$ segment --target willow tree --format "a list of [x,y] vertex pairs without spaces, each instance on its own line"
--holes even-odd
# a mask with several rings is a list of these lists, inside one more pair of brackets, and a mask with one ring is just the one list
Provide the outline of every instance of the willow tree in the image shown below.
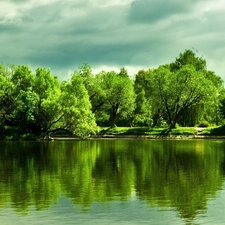
[[186,50],[178,56],[175,61],[170,64],[170,71],[175,73],[184,67],[189,65],[193,67],[196,71],[204,74],[206,78],[212,82],[217,91],[206,101],[194,105],[186,110],[180,118],[179,123],[183,125],[193,126],[197,123],[203,121],[207,121],[213,124],[218,124],[222,122],[221,118],[219,114],[219,101],[218,96],[220,96],[220,93],[223,88],[223,82],[222,78],[217,75],[213,72],[207,70],[206,60],[202,58],[202,56],[199,57],[194,51],[190,50]]
[[175,128],[176,124],[186,109],[205,101],[216,92],[215,88],[213,84],[205,75],[202,71],[197,71],[193,66],[189,65],[182,66],[182,68],[175,72],[171,72],[167,66],[162,66],[155,70],[153,79],[155,87],[153,94],[157,100],[158,104],[162,105],[162,106],[166,112],[166,117],[168,124],[170,128]]

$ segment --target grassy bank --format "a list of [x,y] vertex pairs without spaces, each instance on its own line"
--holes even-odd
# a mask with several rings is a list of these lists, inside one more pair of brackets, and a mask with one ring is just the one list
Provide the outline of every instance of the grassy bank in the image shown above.
[[[158,138],[162,137],[178,137],[176,136],[183,137],[203,137],[212,138],[216,137],[221,138],[225,137],[225,124],[224,126],[212,127],[203,128],[199,127],[179,127],[174,129],[162,128],[139,127],[112,127],[114,128],[106,127],[102,127],[97,135],[92,136],[96,138],[107,137],[125,137],[142,136],[154,138],[154,137]],[[10,132],[8,131],[6,135],[0,135],[0,140],[40,140],[39,136],[32,134],[26,134],[20,135],[15,132]],[[66,133],[58,133],[56,134],[52,134],[52,138],[49,140],[57,139],[61,140],[65,140],[70,139],[75,137],[70,134]]]
[[142,135],[163,136],[168,136],[172,135],[174,136],[178,135],[183,136],[197,135],[206,136],[224,136],[225,134],[225,126],[222,126],[218,127],[210,127],[206,128],[192,127],[180,127],[173,129],[163,128],[159,128],[139,127],[123,127],[105,128],[101,128],[99,135],[116,135],[120,136],[125,135]]
[[191,127],[185,127],[173,129],[171,130],[167,128],[158,128],[140,127],[115,127],[113,128],[102,128],[99,134],[104,135],[166,135],[194,135],[196,130],[195,128]]

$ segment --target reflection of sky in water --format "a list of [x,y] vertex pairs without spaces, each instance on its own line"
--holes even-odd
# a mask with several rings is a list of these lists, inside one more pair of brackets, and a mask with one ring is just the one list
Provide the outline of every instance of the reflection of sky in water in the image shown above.
[[[186,225],[185,221],[181,219],[175,209],[169,207],[165,208],[151,207],[147,206],[145,202],[139,200],[132,195],[131,201],[113,201],[102,203],[93,203],[91,207],[86,212],[81,210],[80,207],[71,203],[70,199],[62,197],[59,200],[58,204],[52,205],[49,210],[37,211],[32,207],[27,216],[19,216],[16,212],[11,209],[5,209],[0,211],[0,224],[9,225],[23,225],[27,224],[38,225],[60,225],[79,224],[86,225],[90,224],[103,225],[107,224],[130,225],[142,224],[163,225]],[[225,224],[225,181],[222,189],[224,190],[218,191],[217,198],[209,200],[207,212],[202,215],[198,215],[190,224],[207,225],[221,225]]]
[[[81,211],[78,206],[71,204],[70,200],[66,198],[61,197],[58,205],[51,206],[50,210],[46,211],[42,211],[30,210],[27,216],[20,216],[10,209],[3,210],[0,214],[0,223],[6,225],[11,225],[15,224],[20,225],[28,224],[37,225],[42,225],[77,224],[97,224],[95,225],[106,224],[152,224],[157,225],[171,224],[175,225],[182,224],[180,219],[176,212],[172,209],[168,208],[163,210],[158,208],[159,207],[150,208],[146,205],[144,201],[133,200],[134,201],[126,202],[117,201],[102,203],[93,203],[90,211],[86,212]],[[11,215],[10,217],[7,215]]]
[[225,223],[225,181],[224,181],[222,190],[218,191],[216,198],[208,201],[208,206],[207,215],[201,218],[201,217],[197,216],[196,220],[198,220],[199,224],[203,224],[220,225],[224,225]]

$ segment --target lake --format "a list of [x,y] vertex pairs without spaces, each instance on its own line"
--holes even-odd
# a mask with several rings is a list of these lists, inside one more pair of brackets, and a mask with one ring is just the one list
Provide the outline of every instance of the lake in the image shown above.
[[92,224],[122,224],[184,225],[201,224],[220,225],[225,224],[225,141],[221,140],[131,140],[114,139],[110,140],[61,141],[45,142],[0,142],[0,224],[9,225],[27,225]]

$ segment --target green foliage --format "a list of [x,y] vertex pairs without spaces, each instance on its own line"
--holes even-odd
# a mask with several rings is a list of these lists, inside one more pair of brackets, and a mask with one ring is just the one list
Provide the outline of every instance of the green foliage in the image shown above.
[[10,79],[8,78],[4,75],[0,74],[0,116],[1,130],[4,129],[4,124],[5,126],[6,122],[11,120],[11,113],[13,109],[13,101],[14,103],[13,97],[13,85]]
[[104,91],[104,101],[102,104],[102,108],[103,112],[101,111],[96,115],[102,115],[106,118],[108,118],[104,115],[108,115],[110,125],[114,125],[116,122],[118,118],[123,119],[131,117],[134,109],[135,95],[133,87],[133,84],[129,77],[124,75],[124,71],[122,71],[123,75],[122,74],[118,74],[113,71],[109,72],[102,72],[98,74],[97,78],[103,91]]
[[153,122],[153,121],[151,117],[148,117],[144,115],[137,114],[136,116],[135,114],[135,117],[132,122],[132,126],[139,127],[149,126],[148,127],[152,126]]
[[186,65],[176,72],[172,72],[166,67],[160,67],[155,71],[153,79],[156,87],[155,91],[153,93],[160,103],[164,109],[166,113],[167,121],[171,128],[174,128],[176,123],[177,123],[183,113],[192,106],[196,105],[206,100],[212,96],[216,90],[215,89],[211,81],[205,78],[204,74],[195,70],[193,66]]
[[152,135],[156,136],[181,135],[194,135],[196,131],[196,128],[194,127],[179,127],[172,129],[167,128],[163,128],[137,127],[115,127],[111,128],[107,128],[109,129],[103,128],[101,129],[99,133],[101,135],[137,135],[135,136],[144,135]]
[[33,87],[34,92],[38,95],[39,99],[37,112],[36,119],[36,128],[37,132],[44,132],[44,133],[48,132],[61,126],[58,123],[60,118],[62,114],[61,110],[62,108],[60,100],[61,92],[61,85],[57,78],[56,77],[52,77],[50,71],[46,69],[42,68],[38,68],[35,75]]
[[176,58],[175,62],[171,63],[170,66],[171,71],[175,72],[179,70],[184,66],[188,65],[192,65],[195,69],[197,71],[205,71],[206,69],[206,61],[201,57],[197,57],[193,51],[191,50],[185,50],[182,54],[181,52],[178,58]]
[[32,75],[31,71],[28,66],[22,65],[21,67],[20,65],[16,67],[11,79],[12,82],[15,86],[15,94],[18,94],[20,90],[26,91],[27,90],[31,87],[32,87],[33,81],[34,76]]
[[[193,51],[189,50],[185,50],[185,52],[180,54],[178,58],[174,62],[170,64],[170,70],[174,72],[178,71],[182,68],[188,65],[193,67],[197,72],[202,72],[206,80],[210,81],[212,85],[210,89],[212,91],[204,101],[196,104],[185,110],[184,115],[181,115],[181,121],[180,121],[183,125],[187,125],[192,126],[198,123],[202,120],[206,120],[213,124],[217,125],[222,123],[222,119],[219,112],[219,99],[218,97],[223,89],[223,82],[222,78],[218,76],[212,71],[207,71],[206,61],[202,57],[198,57]],[[205,87],[206,84],[201,84]]]
[[225,119],[225,98],[224,98],[220,100],[219,110],[222,117]]
[[207,121],[203,121],[199,123],[198,126],[199,127],[208,127],[209,126],[209,122]]
[[92,69],[87,63],[80,66],[78,71],[74,72],[70,80],[66,81],[60,82],[57,77],[52,76],[49,69],[41,68],[37,68],[34,75],[27,65],[7,66],[0,64],[0,129],[2,138],[6,133],[6,127],[13,127],[18,128],[19,135],[29,133],[44,137],[60,130],[67,130],[74,135],[81,137],[86,137],[98,131],[96,123],[100,126],[133,126],[154,127],[175,128],[177,124],[180,126],[189,126],[193,127],[205,121],[213,125],[220,125],[224,123],[225,113],[225,92],[222,79],[211,71],[207,71],[206,62],[202,57],[198,57],[192,50],[187,50],[180,54],[172,64],[162,65],[155,69],[140,70],[132,81],[125,68],[121,68],[119,72],[111,71],[107,72],[103,71],[97,74],[93,74]]
[[221,125],[223,126],[213,127],[209,127],[203,130],[201,134],[203,135],[216,136],[225,136],[225,125]]
[[82,77],[78,74],[74,73],[71,78],[71,80],[63,83],[62,90],[61,100],[63,117],[62,118],[62,127],[67,129],[77,136],[82,138],[87,137],[91,134],[95,134],[97,128],[94,116],[91,110],[91,105],[89,99],[88,93],[84,86]]
[[12,112],[13,119],[14,117],[14,122],[15,124],[20,126],[24,131],[25,132],[31,132],[33,131],[32,128],[34,125],[36,121],[35,120],[35,116],[37,112],[37,110],[39,98],[36,93],[35,93],[28,89],[27,91],[20,90],[20,91],[14,101],[15,110]]

